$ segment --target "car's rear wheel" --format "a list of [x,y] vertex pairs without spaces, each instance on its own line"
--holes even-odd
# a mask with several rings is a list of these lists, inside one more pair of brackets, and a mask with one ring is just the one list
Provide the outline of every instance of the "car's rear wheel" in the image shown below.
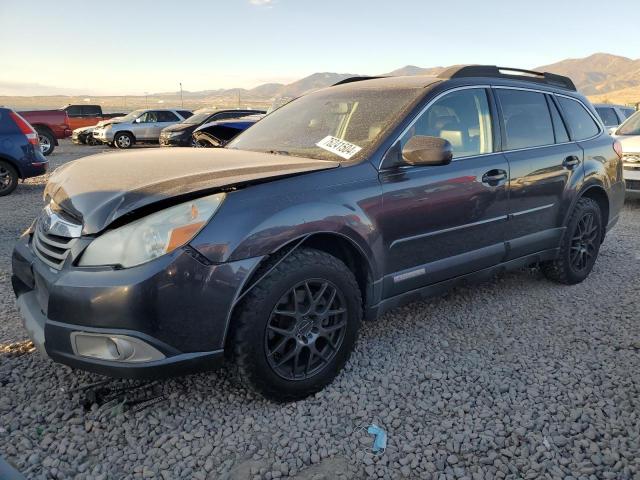
[[354,348],[362,315],[361,294],[354,275],[342,261],[328,254],[314,249],[299,249],[274,266],[270,265],[266,270],[273,269],[245,297],[236,315],[233,350],[241,380],[248,386],[268,398],[279,401],[290,401],[306,397],[318,391],[331,382],[345,364]]
[[114,144],[116,148],[123,149],[127,149],[132,147],[135,141],[132,135],[126,132],[122,132],[117,134],[114,138]]
[[602,240],[603,233],[602,214],[598,203],[592,199],[583,197],[576,204],[568,222],[566,231],[562,241],[559,256],[554,261],[546,262],[541,265],[543,273],[550,279],[560,283],[569,284],[579,283],[588,277],[596,261]]
[[16,170],[13,166],[6,162],[0,160],[0,196],[8,195],[14,191],[18,183],[19,178],[18,174]]
[[38,127],[36,129],[42,154],[46,156],[50,155],[54,151],[55,147],[55,137],[48,131],[42,128]]

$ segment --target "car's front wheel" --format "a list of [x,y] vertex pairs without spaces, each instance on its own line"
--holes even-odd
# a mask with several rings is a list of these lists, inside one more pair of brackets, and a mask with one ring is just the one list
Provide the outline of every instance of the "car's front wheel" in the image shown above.
[[118,148],[121,149],[127,149],[132,147],[135,141],[132,135],[126,132],[122,132],[115,135],[113,144]]
[[279,401],[292,401],[306,397],[320,390],[332,381],[347,361],[355,345],[362,315],[361,294],[354,275],[344,263],[332,255],[313,249],[299,249],[274,266],[268,266],[267,271],[271,270],[244,298],[235,319],[235,326],[233,351],[241,380],[248,386],[268,398]]
[[590,198],[582,197],[576,204],[567,224],[567,228],[563,237],[558,258],[553,261],[546,262],[541,265],[543,273],[550,279],[560,283],[569,284],[581,283],[590,274],[598,255],[603,235],[602,212],[597,202]]

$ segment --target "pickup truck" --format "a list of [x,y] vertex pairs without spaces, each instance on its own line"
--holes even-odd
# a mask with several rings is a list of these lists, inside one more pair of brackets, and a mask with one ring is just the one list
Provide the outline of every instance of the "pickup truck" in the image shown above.
[[19,112],[22,117],[30,123],[37,133],[42,153],[46,156],[52,153],[58,144],[58,140],[69,137],[72,132],[69,123],[69,118],[67,114],[64,110],[36,110],[34,111],[23,111]]
[[72,104],[60,109],[65,111],[69,118],[69,123],[71,130],[83,127],[93,126],[101,121],[125,115],[125,113],[103,113],[100,105],[74,105]]

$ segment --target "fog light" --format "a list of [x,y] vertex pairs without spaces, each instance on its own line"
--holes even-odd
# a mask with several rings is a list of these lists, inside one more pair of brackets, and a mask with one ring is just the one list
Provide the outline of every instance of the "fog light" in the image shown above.
[[99,334],[84,332],[71,332],[71,342],[74,353],[79,356],[89,357],[104,360],[123,362],[144,362],[163,359],[165,356],[155,348],[142,340],[133,337],[122,335]]

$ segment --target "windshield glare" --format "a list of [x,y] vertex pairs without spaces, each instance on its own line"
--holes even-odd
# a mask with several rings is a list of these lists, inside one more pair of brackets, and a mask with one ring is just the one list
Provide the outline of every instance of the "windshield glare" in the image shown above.
[[129,122],[134,120],[146,110],[135,110],[124,116],[119,118],[118,121],[123,122]]
[[271,113],[229,143],[228,148],[265,152],[276,152],[322,160],[345,161],[345,158],[316,145],[330,135],[361,148],[350,160],[358,158],[380,141],[386,131],[397,123],[406,109],[415,101],[425,89],[411,88],[384,89],[374,88],[344,88],[336,87],[313,93],[294,100]]
[[196,113],[190,117],[184,120],[182,123],[189,124],[198,124],[203,122],[211,116],[214,112],[212,111],[205,111],[207,112],[202,112]]
[[621,135],[640,135],[640,112],[636,112],[623,123],[617,131],[616,134]]

